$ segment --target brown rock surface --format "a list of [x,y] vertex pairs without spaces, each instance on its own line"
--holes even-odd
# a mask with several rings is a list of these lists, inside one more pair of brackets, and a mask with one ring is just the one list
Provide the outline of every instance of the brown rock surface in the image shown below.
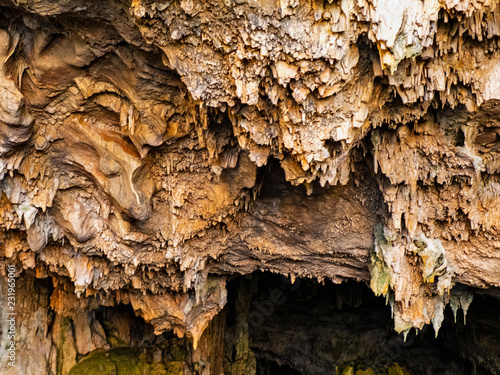
[[[40,322],[44,334],[33,333],[44,361],[39,373],[67,373],[81,356],[102,348],[110,334],[93,314],[100,308],[127,304],[159,334],[170,330],[192,342],[196,364],[220,352],[214,337],[223,331],[223,318],[213,319],[227,304],[226,279],[259,271],[338,282],[350,280],[369,283],[376,295],[385,295],[393,310],[396,331],[406,333],[432,323],[437,333],[447,304],[466,313],[472,296],[454,284],[483,289],[493,295],[500,284],[500,48],[500,9],[494,1],[408,0],[371,1],[263,0],[160,1],[140,0],[0,0],[0,259],[6,279],[8,263],[18,267],[20,301],[34,296],[22,327]],[[212,361],[200,372],[221,371],[221,363]],[[52,284],[36,293],[38,281]],[[19,358],[28,369],[32,362]]]

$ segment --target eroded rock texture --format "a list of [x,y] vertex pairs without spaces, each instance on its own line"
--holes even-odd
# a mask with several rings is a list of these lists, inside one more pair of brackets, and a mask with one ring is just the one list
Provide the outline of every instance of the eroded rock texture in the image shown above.
[[[218,347],[213,336],[223,329],[212,321],[227,302],[227,277],[261,271],[336,282],[354,280],[370,284],[374,294],[385,296],[392,307],[396,331],[406,333],[432,323],[437,335],[447,305],[466,314],[474,294],[466,286],[491,291],[500,286],[500,106],[500,9],[495,1],[407,0],[258,0],[176,0],[170,1],[128,0],[0,0],[0,254],[3,264],[15,264],[28,285],[53,280],[27,313],[54,314],[55,318],[40,318],[55,339],[38,344],[46,349],[46,373],[68,373],[78,356],[104,347],[95,343],[56,346],[80,327],[93,337],[103,337],[89,314],[104,306],[128,305],[160,334],[170,330],[193,346],[192,358],[213,358]],[[201,372],[222,371],[220,363],[208,362]],[[500,372],[497,362],[488,371]],[[201,335],[208,328],[213,335]]]

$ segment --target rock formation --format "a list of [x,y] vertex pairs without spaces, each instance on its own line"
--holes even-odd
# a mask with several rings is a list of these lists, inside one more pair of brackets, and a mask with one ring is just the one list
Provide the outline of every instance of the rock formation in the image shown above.
[[[230,366],[223,365],[225,325],[222,311],[228,300],[227,282],[260,271],[336,284],[351,280],[369,285],[376,296],[383,295],[392,310],[395,331],[405,334],[432,324],[437,336],[448,306],[466,315],[476,293],[494,300],[500,297],[500,93],[500,6],[491,0],[201,0],[0,0],[0,246],[2,301],[7,301],[7,265],[16,265],[17,367],[8,367],[6,334],[1,335],[0,362],[6,374],[88,374],[94,359],[105,372],[129,373],[112,366],[127,358],[149,373],[220,373],[249,374],[258,370],[248,345],[244,296],[234,309],[237,355]],[[462,358],[475,357],[478,365],[490,373],[500,373],[500,359],[459,347]],[[173,349],[168,368],[158,369],[158,349],[162,345]],[[145,354],[132,348],[163,334],[162,341]],[[146,335],[139,340],[127,329],[139,316],[145,321],[136,329]],[[322,370],[312,365],[295,370],[318,375]]]

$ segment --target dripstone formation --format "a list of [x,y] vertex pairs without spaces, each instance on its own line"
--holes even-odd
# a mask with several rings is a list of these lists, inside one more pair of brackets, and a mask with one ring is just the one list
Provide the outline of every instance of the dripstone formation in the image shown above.
[[[97,368],[104,374],[140,374],[262,374],[250,343],[247,317],[258,283],[249,288],[249,276],[259,271],[283,275],[292,281],[313,279],[320,283],[355,281],[369,286],[375,296],[383,296],[392,311],[393,330],[406,336],[432,325],[437,336],[448,310],[463,321],[477,294],[498,304],[500,281],[500,7],[495,1],[483,0],[0,0],[0,239],[1,301],[7,301],[7,265],[16,265],[17,356],[15,367],[8,366],[7,323],[2,323],[0,362],[2,374],[89,374]],[[465,343],[454,352],[480,372],[500,374],[500,341],[493,339],[481,346]],[[330,373],[351,358],[296,364],[287,351],[277,363],[306,374]],[[500,336],[500,310],[491,309],[486,325]],[[243,288],[229,300],[227,284],[237,279],[232,288]]]

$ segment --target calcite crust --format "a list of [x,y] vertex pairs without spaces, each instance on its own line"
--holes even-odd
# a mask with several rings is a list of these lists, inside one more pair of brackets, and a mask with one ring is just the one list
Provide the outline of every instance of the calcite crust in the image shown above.
[[500,47],[500,9],[496,1],[377,0],[220,0],[128,1],[0,0],[0,260],[53,282],[50,305],[58,315],[73,319],[80,313],[101,307],[127,303],[159,333],[168,330],[190,337],[195,349],[205,328],[226,302],[226,278],[260,270],[339,283],[350,279],[370,283],[375,294],[385,295],[393,308],[396,330],[403,332],[432,323],[438,332],[446,304],[467,311],[471,295],[452,289],[457,284],[486,289],[500,286]]

